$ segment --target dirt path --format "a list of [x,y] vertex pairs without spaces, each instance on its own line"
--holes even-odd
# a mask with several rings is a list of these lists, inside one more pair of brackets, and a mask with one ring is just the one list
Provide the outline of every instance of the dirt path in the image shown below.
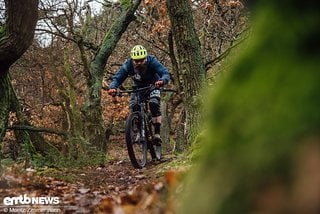
[[[98,167],[88,167],[81,169],[67,169],[56,174],[57,176],[48,176],[44,172],[45,176],[36,176],[37,172],[32,170],[25,170],[12,168],[11,171],[2,174],[0,178],[0,199],[7,197],[17,197],[25,195],[28,197],[59,197],[59,204],[53,208],[57,208],[57,213],[136,213],[160,213],[165,209],[167,209],[161,201],[159,195],[165,192],[166,184],[163,178],[163,174],[160,169],[167,163],[150,163],[143,169],[134,169],[131,164],[127,155],[125,144],[113,141],[108,148],[109,163],[104,166]],[[0,212],[1,213],[7,206],[2,206]],[[44,209],[52,208],[51,206],[46,205]],[[33,205],[32,207],[38,208],[38,205]],[[3,205],[3,200],[0,204]]]

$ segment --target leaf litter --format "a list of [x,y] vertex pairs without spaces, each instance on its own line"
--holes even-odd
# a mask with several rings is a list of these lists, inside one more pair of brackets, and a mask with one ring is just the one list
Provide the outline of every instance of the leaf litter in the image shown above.
[[[116,214],[153,213],[174,213],[173,199],[169,196],[174,190],[177,184],[181,179],[180,172],[176,170],[168,170],[163,173],[156,172],[157,169],[162,167],[162,163],[155,164],[153,163],[148,164],[145,169],[134,169],[129,160],[124,145],[119,143],[110,147],[109,156],[111,156],[109,163],[102,167],[88,167],[81,169],[68,169],[60,171],[61,174],[58,178],[44,174],[39,176],[36,169],[29,168],[24,169],[22,164],[15,164],[9,168],[2,170],[0,178],[0,198],[11,197],[15,197],[26,194],[30,197],[59,197],[59,210],[63,213],[112,213]],[[71,176],[72,180],[63,179],[63,177],[70,177]]]

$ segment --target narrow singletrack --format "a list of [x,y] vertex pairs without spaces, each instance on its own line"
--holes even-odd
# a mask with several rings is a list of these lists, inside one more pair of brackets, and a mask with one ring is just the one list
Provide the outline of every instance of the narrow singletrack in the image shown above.
[[[144,169],[136,169],[132,166],[128,156],[124,139],[118,138],[117,142],[113,140],[108,146],[108,163],[104,166],[99,166],[91,167],[57,170],[54,174],[44,172],[42,176],[37,176],[38,172],[34,170],[23,170],[23,166],[16,166],[16,168],[4,173],[0,176],[0,199],[9,196],[13,197],[25,194],[29,196],[52,196],[59,197],[61,209],[62,213],[100,213],[98,212],[112,213],[112,209],[116,207],[120,208],[124,204],[131,204],[131,206],[138,206],[140,200],[144,200],[143,197],[152,196],[160,192],[165,185],[161,179],[162,175],[154,172],[155,167],[161,167],[161,162],[148,164]],[[137,190],[146,193],[136,193],[132,195]],[[152,204],[149,205],[151,210]]]

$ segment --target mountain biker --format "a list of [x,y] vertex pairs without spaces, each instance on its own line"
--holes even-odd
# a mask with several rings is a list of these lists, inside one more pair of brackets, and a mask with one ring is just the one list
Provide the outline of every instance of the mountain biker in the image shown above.
[[[152,116],[152,121],[154,128],[154,142],[160,144],[161,144],[160,130],[161,126],[160,98],[160,92],[159,88],[169,83],[170,77],[168,70],[164,65],[159,62],[155,56],[148,54],[146,49],[141,45],[137,45],[132,48],[130,56],[132,56],[127,59],[114,76],[109,86],[108,95],[115,96],[117,92],[117,88],[125,81],[127,77],[131,77],[133,80],[133,87],[137,89],[148,86],[152,84],[155,85],[156,88],[148,94],[149,98],[149,105]],[[131,96],[130,101],[130,111],[133,107],[135,105],[135,101],[133,96]]]

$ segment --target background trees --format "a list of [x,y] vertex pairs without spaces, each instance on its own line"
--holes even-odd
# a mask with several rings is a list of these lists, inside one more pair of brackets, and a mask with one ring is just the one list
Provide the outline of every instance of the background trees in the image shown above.
[[[220,85],[214,89],[213,96],[205,94],[210,110],[206,115],[208,132],[204,132],[205,140],[208,144],[204,148],[200,167],[191,176],[195,179],[191,186],[189,198],[184,203],[182,213],[319,213],[319,126],[319,62],[319,8],[312,2],[290,1],[256,1],[261,6],[257,12],[253,38],[229,70],[229,61],[225,57],[231,49],[239,44],[242,32],[246,30],[246,17],[242,10],[243,6],[240,1],[217,0],[213,1],[195,0],[171,13],[172,27],[179,26],[179,29],[171,30],[164,1],[144,1],[135,12],[136,20],[127,28],[109,58],[104,71],[106,77],[116,71],[119,65],[127,56],[131,46],[139,41],[169,67],[172,72],[173,85],[180,93],[167,98],[169,102],[167,112],[179,126],[188,123],[185,112],[190,108],[195,111],[197,106],[186,106],[186,99],[193,95],[196,100],[201,100],[197,86],[194,94],[187,92],[188,84],[202,75],[203,67],[193,73],[189,56],[198,52],[199,38],[206,78],[211,85],[220,80]],[[97,72],[90,72],[90,64],[100,51],[100,42],[104,40],[108,28],[112,29],[113,18],[126,11],[132,6],[127,0],[120,3],[102,1],[104,10],[94,14],[89,5],[77,6],[78,1],[50,1],[42,3],[53,3],[49,8],[40,10],[44,23],[49,22],[48,28],[40,31],[50,33],[52,40],[46,43],[35,40],[31,50],[11,69],[12,79],[6,75],[8,66],[22,54],[13,47],[14,58],[3,60],[0,82],[0,138],[5,134],[9,110],[15,111],[17,114],[10,114],[10,129],[17,131],[16,121],[32,121],[25,130],[44,131],[57,134],[43,137],[42,135],[31,136],[30,132],[22,138],[25,145],[29,137],[40,152],[43,142],[48,142],[68,157],[78,158],[80,153],[87,153],[86,147],[90,140],[84,132],[83,107],[90,95],[90,83],[93,87],[93,103],[99,103],[99,96],[102,96],[104,122],[115,130],[125,115],[126,104],[110,104],[109,99],[99,89],[101,85],[101,70],[104,66],[105,58],[99,60]],[[171,129],[182,130],[182,135],[190,131],[187,125]],[[5,1],[7,5],[16,3],[18,8],[24,1]],[[190,26],[190,12],[194,15],[194,27]],[[184,19],[174,20],[186,16],[189,22],[179,25]],[[184,78],[184,74],[195,75],[193,79]],[[216,78],[227,70],[223,80]],[[12,191],[10,184],[5,179],[3,183]],[[190,36],[194,36],[188,44],[184,40]],[[20,136],[16,133],[16,139],[10,142],[17,143]],[[169,1],[175,5],[186,1]],[[183,35],[189,29],[197,31]],[[8,131],[7,138],[9,142],[12,133]],[[18,93],[14,94],[10,82]],[[186,12],[182,14],[179,10],[186,8]],[[2,36],[11,31],[1,31]],[[171,183],[177,182],[171,175]],[[37,126],[51,127],[45,129]],[[55,9],[61,2],[62,6]],[[199,142],[203,142],[200,135]],[[185,55],[184,49],[189,55]]]
[[[105,65],[117,42],[129,24],[134,18],[133,14],[141,1],[136,1],[132,4],[128,5],[119,5],[120,10],[115,21],[109,23],[113,26],[109,29],[104,28],[105,32],[98,32],[92,33],[92,29],[100,27],[93,25],[91,14],[91,10],[89,4],[82,4],[80,2],[56,1],[50,2],[43,2],[41,10],[43,11],[43,20],[44,25],[40,25],[39,31],[42,37],[44,32],[54,35],[53,40],[57,39],[56,43],[63,54],[50,52],[49,54],[56,59],[52,62],[54,66],[48,65],[57,74],[51,77],[55,84],[52,87],[56,88],[56,94],[49,90],[49,95],[53,98],[57,96],[63,100],[51,102],[52,106],[59,106],[65,114],[64,124],[61,128],[65,128],[69,131],[67,136],[69,143],[67,146],[69,151],[72,151],[72,156],[79,156],[80,154],[90,152],[90,146],[86,145],[85,141],[94,146],[99,150],[104,152],[106,148],[106,140],[101,110],[101,88]],[[77,61],[71,60],[73,50],[79,54],[77,59],[81,66],[76,65]],[[96,40],[94,35],[105,34],[104,37],[99,35],[100,40]],[[76,83],[76,79],[80,80],[80,85]],[[42,82],[45,82],[45,76],[43,76]],[[82,16],[85,11],[85,17]],[[49,45],[45,43],[40,45]],[[42,97],[46,96],[42,93]],[[78,91],[82,92],[79,95]],[[79,75],[83,77],[76,77]]]
[[[205,76],[216,79],[217,73],[214,69],[232,46],[237,43],[242,31],[245,27],[246,20],[242,4],[238,2],[230,4],[235,1],[192,1],[186,14],[190,21],[193,14],[194,21],[193,38],[195,46],[181,45],[177,43],[179,36],[177,31],[172,31],[165,1],[142,1],[139,7],[140,1],[135,1],[131,4],[126,1],[115,2],[111,1],[100,1],[98,10],[90,1],[77,1],[57,0],[55,1],[42,1],[40,5],[40,16],[36,33],[37,38],[28,52],[15,66],[12,70],[13,84],[22,105],[22,111],[33,124],[38,127],[47,127],[56,130],[59,135],[46,135],[46,139],[62,150],[70,153],[75,148],[75,154],[85,150],[87,142],[104,150],[105,145],[104,141],[123,119],[127,108],[125,104],[120,104],[121,108],[113,109],[119,113],[110,114],[111,105],[109,99],[101,89],[102,78],[105,77],[104,84],[108,84],[109,79],[128,56],[129,48],[138,43],[142,44],[163,63],[171,70],[173,83],[169,86],[176,88],[180,93],[166,97],[168,104],[164,109],[168,116],[167,120],[173,120],[168,127],[173,135],[181,130],[180,135],[174,135],[175,149],[182,149],[187,141],[178,139],[184,139],[185,133],[190,133],[190,126],[184,126],[187,119],[185,112],[197,112],[193,101],[200,102],[197,94]],[[196,82],[190,77],[200,77],[195,89],[189,90],[190,83]],[[172,24],[177,19],[176,15],[172,13]],[[115,27],[117,23],[122,26],[122,30]],[[192,69],[200,63],[201,69]],[[62,129],[67,135],[59,134]],[[199,63],[192,66],[187,63]],[[191,61],[187,57],[198,60]],[[188,124],[192,124],[189,117]],[[133,12],[136,16],[133,21]],[[31,75],[22,76],[22,73]]]

